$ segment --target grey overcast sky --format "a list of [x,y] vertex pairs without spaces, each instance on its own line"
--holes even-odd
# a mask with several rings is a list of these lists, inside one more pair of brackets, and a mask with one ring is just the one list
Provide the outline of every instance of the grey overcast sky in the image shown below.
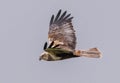
[[[119,46],[120,40],[120,0],[0,0],[0,83],[120,83],[120,44]],[[103,55],[102,59],[79,58],[71,59],[60,61],[53,62],[41,61],[38,60],[40,55],[43,51],[43,45],[45,41],[48,41],[47,36],[49,21],[52,14],[56,14],[59,9],[66,10],[74,16],[73,23],[74,27],[76,31],[77,39],[77,45],[76,49],[87,49],[93,47],[98,47],[101,51]]]

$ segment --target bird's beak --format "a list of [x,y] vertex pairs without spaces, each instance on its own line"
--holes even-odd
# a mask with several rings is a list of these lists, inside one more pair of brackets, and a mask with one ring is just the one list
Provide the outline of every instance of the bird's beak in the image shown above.
[[42,57],[40,57],[39,60],[40,62],[42,59]]

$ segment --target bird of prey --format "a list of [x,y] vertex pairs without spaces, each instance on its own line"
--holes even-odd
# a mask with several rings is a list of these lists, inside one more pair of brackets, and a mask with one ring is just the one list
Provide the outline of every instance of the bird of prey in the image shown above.
[[72,58],[86,56],[84,57],[96,58],[100,58],[101,56],[101,52],[97,49],[99,48],[91,48],[87,50],[78,50],[74,49],[76,48],[76,38],[75,31],[73,27],[72,22],[73,17],[71,17],[71,14],[67,14],[67,11],[65,11],[62,13],[61,9],[60,9],[55,17],[55,15],[52,15],[49,26],[48,39],[49,41],[49,46],[47,46],[48,44],[47,42],[45,42],[43,50],[45,51],[41,54],[41,55],[39,59],[39,60],[54,61],[67,59]]

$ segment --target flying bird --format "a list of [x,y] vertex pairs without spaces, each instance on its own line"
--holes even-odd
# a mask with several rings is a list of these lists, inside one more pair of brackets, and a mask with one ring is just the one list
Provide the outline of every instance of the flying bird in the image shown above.
[[76,38],[75,31],[73,27],[72,22],[73,17],[71,17],[71,14],[67,14],[67,11],[65,11],[62,13],[61,9],[60,9],[55,17],[55,15],[52,15],[49,25],[48,37],[49,43],[45,42],[43,49],[44,51],[41,55],[39,59],[39,60],[54,61],[67,59],[72,58],[86,56],[84,57],[96,58],[100,58],[101,56],[101,52],[97,49],[99,48],[91,48],[87,50],[78,50],[74,49],[76,48]]

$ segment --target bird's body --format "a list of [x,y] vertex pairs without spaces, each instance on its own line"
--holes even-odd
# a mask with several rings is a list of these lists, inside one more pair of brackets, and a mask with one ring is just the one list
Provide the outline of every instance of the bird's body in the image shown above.
[[49,45],[50,44],[48,48],[47,45],[47,41],[44,46],[44,51],[46,51],[42,53],[40,57],[40,61],[42,59],[48,61],[53,61],[62,60],[70,58],[78,57],[83,56],[95,58],[99,58],[101,55],[101,54],[97,48],[92,48],[88,50],[84,51],[86,50],[75,50],[76,45],[76,41],[75,30],[73,29],[72,22],[73,17],[70,17],[71,14],[67,14],[66,15],[67,11],[63,12],[63,14],[61,14],[61,10],[59,10],[55,18],[53,14],[50,21],[48,36],[49,41]]
[[41,56],[40,59],[41,60],[42,59],[50,61],[53,61],[66,59],[75,57],[79,57],[77,56],[75,56],[72,51],[65,50],[60,48],[45,48],[47,49],[43,49],[46,51],[42,54],[45,56]]

